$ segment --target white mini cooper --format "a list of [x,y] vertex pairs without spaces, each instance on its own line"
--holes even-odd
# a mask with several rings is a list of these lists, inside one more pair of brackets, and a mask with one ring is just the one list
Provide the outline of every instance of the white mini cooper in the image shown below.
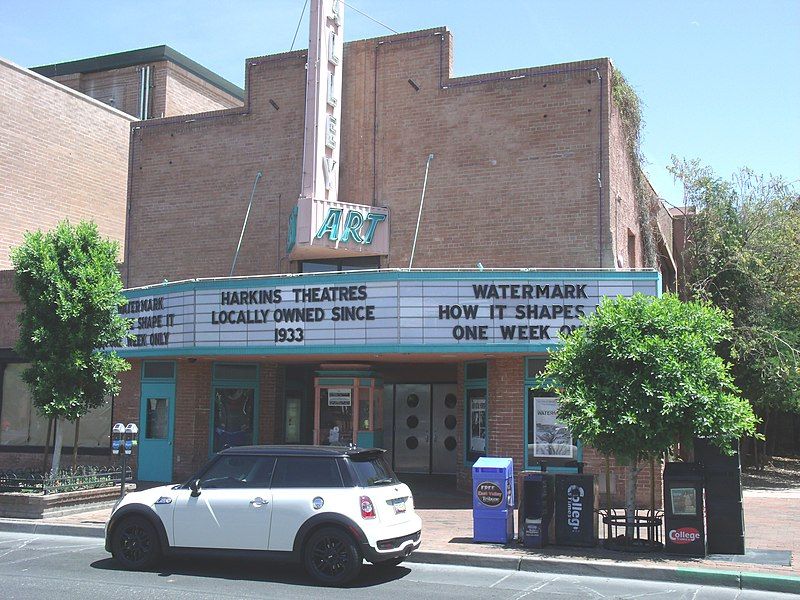
[[114,508],[106,529],[106,549],[127,569],[151,569],[162,555],[175,552],[236,552],[301,563],[315,580],[328,585],[341,585],[357,577],[364,559],[376,565],[397,565],[420,545],[421,520],[415,512],[410,488],[399,481],[383,457],[384,450],[320,446],[249,446],[224,449],[185,484],[169,485],[127,494]]

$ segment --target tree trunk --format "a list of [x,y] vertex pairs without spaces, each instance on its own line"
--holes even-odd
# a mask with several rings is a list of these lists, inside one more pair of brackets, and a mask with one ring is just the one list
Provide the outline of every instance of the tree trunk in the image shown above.
[[79,435],[80,417],[78,417],[75,423],[75,430],[73,447],[72,462],[72,470],[75,471],[77,467],[78,443],[79,439]]
[[758,466],[758,470],[764,470],[767,462],[767,458],[766,454],[767,448],[767,431],[770,419],[770,412],[771,412],[769,408],[765,408],[764,416],[763,421],[763,432],[764,440],[759,442],[761,446],[760,458],[760,462]]
[[63,428],[61,423],[61,419],[57,418],[55,420],[55,437],[53,451],[53,457],[51,469],[51,480],[56,477],[60,467],[60,463],[63,440]]
[[46,441],[43,454],[42,471],[43,475],[47,470],[47,458],[50,447],[51,435],[52,430],[53,426],[53,418],[51,417],[48,421]]
[[626,490],[626,537],[629,542],[634,539],[636,530],[634,526],[636,514],[636,484],[638,475],[641,469],[637,461],[633,461],[627,467]]
[[656,507],[656,495],[655,491],[656,483],[656,476],[655,457],[651,457],[650,462],[651,491],[650,498],[650,504],[651,516],[655,513]]
[[753,441],[753,465],[756,470],[760,470],[759,446],[759,442],[754,436]]

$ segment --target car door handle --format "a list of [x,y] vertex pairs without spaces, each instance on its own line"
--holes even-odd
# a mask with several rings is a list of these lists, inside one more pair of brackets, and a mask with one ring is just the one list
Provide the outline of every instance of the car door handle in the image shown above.
[[249,501],[250,505],[254,506],[257,508],[265,504],[268,504],[268,501],[266,501],[262,498],[261,497],[257,497]]

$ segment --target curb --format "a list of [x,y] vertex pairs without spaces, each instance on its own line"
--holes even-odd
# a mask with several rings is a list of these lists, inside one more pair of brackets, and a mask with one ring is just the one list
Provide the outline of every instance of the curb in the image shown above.
[[800,577],[747,572],[688,568],[639,566],[594,560],[587,561],[539,557],[505,556],[471,553],[460,553],[429,551],[416,551],[407,558],[407,562],[417,563],[454,565],[567,575],[659,581],[720,587],[729,587],[743,590],[766,591],[800,594]]
[[47,535],[59,535],[98,538],[104,538],[106,529],[102,526],[61,524],[51,523],[39,523],[26,520],[0,519],[0,531],[5,532]]
[[[765,591],[800,594],[800,577],[749,572],[686,568],[640,566],[593,560],[587,561],[543,557],[509,556],[474,553],[461,553],[417,550],[405,560],[412,563],[449,565],[578,576],[585,576],[645,580],[657,580],[678,583],[737,588],[742,590]],[[0,519],[0,531],[31,534],[76,536],[103,539],[105,532],[105,527],[94,525],[76,525],[32,522],[28,520]]]

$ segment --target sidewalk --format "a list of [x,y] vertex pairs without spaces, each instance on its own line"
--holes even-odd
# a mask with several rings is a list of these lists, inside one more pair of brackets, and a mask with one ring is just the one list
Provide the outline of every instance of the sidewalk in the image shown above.
[[[470,496],[453,492],[442,486],[429,486],[412,481],[418,513],[423,521],[423,546],[410,559],[417,562],[440,563],[540,571],[564,574],[667,580],[763,590],[800,592],[800,491],[792,490],[746,491],[744,500],[745,512],[747,557],[716,557],[704,559],[677,559],[660,554],[637,554],[611,551],[601,548],[570,548],[549,546],[541,550],[526,549],[515,543],[509,545],[473,543],[471,501]],[[111,509],[106,509],[41,520],[0,519],[0,530],[36,533],[55,533],[101,537]],[[773,564],[763,562],[765,555]]]

